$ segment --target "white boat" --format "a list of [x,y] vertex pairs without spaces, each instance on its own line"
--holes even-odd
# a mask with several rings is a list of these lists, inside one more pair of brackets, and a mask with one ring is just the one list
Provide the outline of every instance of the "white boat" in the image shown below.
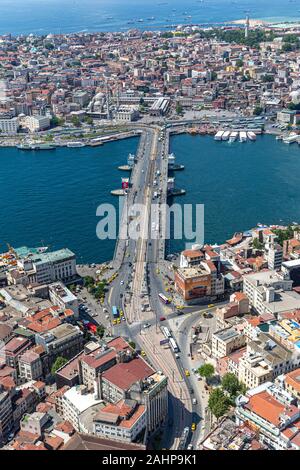
[[247,135],[249,139],[249,140],[254,141],[256,140],[256,134],[254,132],[250,131],[246,133],[248,134]]
[[300,135],[296,134],[293,133],[288,136],[283,138],[283,142],[286,144],[290,144],[298,141],[299,137],[299,136]]
[[245,131],[241,131],[239,134],[240,138],[240,142],[246,142],[247,140],[247,133]]
[[224,131],[218,131],[214,137],[215,140],[222,140],[222,136],[224,133]]
[[231,133],[229,138],[229,142],[233,142],[237,139],[238,135],[238,132],[234,132],[236,131],[232,132]]
[[226,141],[227,140],[228,140],[230,135],[230,131],[225,131],[222,136],[222,140]]
[[79,142],[71,142],[67,143],[67,147],[72,148],[84,147],[85,145],[85,143],[83,142],[77,141]]

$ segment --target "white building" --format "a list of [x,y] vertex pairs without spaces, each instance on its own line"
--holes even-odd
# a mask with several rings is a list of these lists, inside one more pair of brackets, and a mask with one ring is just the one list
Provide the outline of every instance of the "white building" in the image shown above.
[[78,301],[77,297],[61,282],[57,282],[49,285],[49,297],[53,304],[58,306],[64,309],[71,309],[74,313],[75,318],[78,318],[79,314],[79,310]]
[[248,296],[250,308],[251,306],[257,314],[270,313],[275,315],[281,312],[293,310],[300,308],[300,296],[292,290],[293,281],[288,276],[273,270],[268,270],[249,274],[243,276],[243,292]]
[[7,272],[8,284],[21,284],[25,285],[34,284],[47,284],[59,280],[66,281],[71,281],[77,277],[76,264],[76,258],[74,253],[68,249],[63,249],[52,252],[37,254],[28,258],[23,258],[17,261],[17,266],[11,270]]
[[95,398],[94,394],[88,393],[86,388],[83,384],[79,386],[75,386],[71,388],[64,394],[62,399],[63,411],[63,415],[64,419],[70,422],[77,431],[81,431],[79,416],[88,409],[98,404],[104,403],[100,400]]
[[10,119],[0,119],[0,130],[2,133],[11,134],[17,134],[19,127],[19,123],[18,118],[12,118]]
[[273,244],[269,246],[267,255],[268,267],[271,270],[279,270],[281,267],[283,259],[283,251],[282,247],[278,244]]
[[118,108],[118,109],[115,116],[115,119],[119,121],[124,121],[131,122],[137,120],[139,117],[139,112],[135,107],[123,105]]
[[30,131],[31,132],[36,132],[44,130],[49,128],[50,126],[50,118],[46,116],[36,115],[38,116],[26,116],[24,119],[24,124]]

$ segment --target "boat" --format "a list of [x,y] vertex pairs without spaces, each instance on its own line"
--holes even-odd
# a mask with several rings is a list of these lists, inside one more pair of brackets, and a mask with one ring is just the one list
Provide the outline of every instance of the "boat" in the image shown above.
[[285,144],[290,144],[298,141],[299,137],[298,134],[292,133],[290,135],[285,137],[282,139]]
[[217,140],[222,140],[222,136],[224,132],[225,131],[219,131],[215,134],[214,139]]
[[77,141],[79,142],[71,142],[67,143],[67,147],[71,148],[75,148],[84,147],[86,144],[83,142]]
[[230,131],[225,131],[222,136],[222,140],[224,141],[229,139],[230,133]]
[[20,150],[28,150],[32,151],[39,150],[55,150],[56,148],[55,146],[50,144],[44,143],[24,143],[26,144],[21,144],[16,147]]
[[238,135],[238,132],[234,132],[236,131],[232,132],[231,133],[229,138],[229,142],[233,142],[237,139]]
[[249,132],[248,130],[247,135],[249,139],[249,140],[254,141],[256,140],[256,134],[254,132],[250,131]]
[[247,133],[245,131],[241,131],[239,134],[240,138],[240,142],[246,142],[247,140]]

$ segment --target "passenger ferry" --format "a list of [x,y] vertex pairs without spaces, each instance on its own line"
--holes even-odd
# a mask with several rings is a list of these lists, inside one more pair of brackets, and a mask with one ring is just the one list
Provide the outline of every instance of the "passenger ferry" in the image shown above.
[[72,148],[74,148],[85,147],[85,143],[83,142],[77,141],[79,142],[71,142],[67,143],[67,147]]

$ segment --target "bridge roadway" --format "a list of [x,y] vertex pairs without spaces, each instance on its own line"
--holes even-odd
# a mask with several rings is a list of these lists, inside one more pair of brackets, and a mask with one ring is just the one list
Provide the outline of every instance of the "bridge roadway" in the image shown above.
[[[147,354],[147,358],[154,368],[161,370],[168,378],[169,400],[173,423],[166,430],[165,447],[177,449],[179,444],[179,439],[185,426],[190,427],[192,422],[192,406],[190,393],[178,363],[171,349],[163,349],[160,345],[160,341],[164,338],[159,327],[159,317],[164,314],[163,306],[158,300],[158,294],[161,290],[161,282],[156,273],[160,263],[164,258],[165,234],[161,220],[157,223],[149,223],[149,214],[151,203],[155,201],[159,203],[166,201],[167,181],[167,164],[168,153],[166,153],[165,139],[159,139],[161,128],[149,126],[144,132],[140,142],[138,153],[138,159],[131,177],[131,187],[126,197],[128,204],[127,210],[123,210],[121,228],[122,237],[117,242],[115,253],[114,262],[119,271],[119,275],[110,290],[108,297],[108,304],[110,308],[114,305],[123,309],[127,321],[113,327],[114,334],[123,335],[136,343]],[[137,240],[126,236],[127,228],[130,222],[130,207],[132,203],[143,204],[144,209],[139,216],[140,235]],[[162,187],[162,195],[160,199],[154,198],[154,193],[158,187]],[[142,312],[142,302],[148,302],[150,307],[147,311]],[[153,226],[159,225],[159,235],[153,233]],[[148,321],[151,327],[144,329],[142,325]],[[158,186],[153,186],[156,178]],[[165,137],[169,137],[168,132]]]

